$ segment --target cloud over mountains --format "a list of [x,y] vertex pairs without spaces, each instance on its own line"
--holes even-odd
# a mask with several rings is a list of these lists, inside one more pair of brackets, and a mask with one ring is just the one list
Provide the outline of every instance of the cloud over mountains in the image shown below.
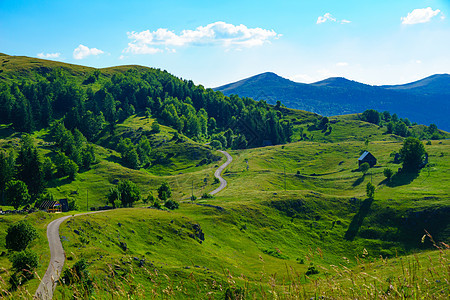
[[139,32],[132,31],[127,33],[129,39],[132,40],[128,45],[124,52],[130,52],[134,54],[154,54],[165,51],[174,51],[174,47],[193,46],[208,46],[217,45],[229,48],[232,47],[253,47],[262,45],[280,37],[274,30],[269,30],[261,28],[249,28],[243,24],[239,25],[235,25],[219,21],[204,26],[200,26],[193,30],[184,30],[179,34],[164,28],[160,28],[155,31],[146,30]]

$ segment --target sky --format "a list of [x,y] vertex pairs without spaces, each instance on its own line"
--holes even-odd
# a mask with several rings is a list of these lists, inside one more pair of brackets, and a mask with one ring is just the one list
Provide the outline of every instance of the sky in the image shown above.
[[68,0],[41,1],[29,0],[0,0],[0,52],[10,55],[23,55],[100,68],[121,65],[136,64],[166,70],[178,77],[191,80],[206,87],[215,87],[264,72],[272,72],[297,82],[309,83],[337,76],[373,85],[408,83],[435,74],[450,73],[450,0],[377,0],[317,0],[313,1],[289,0],[268,1],[260,0],[203,1],[169,0],[164,1]]

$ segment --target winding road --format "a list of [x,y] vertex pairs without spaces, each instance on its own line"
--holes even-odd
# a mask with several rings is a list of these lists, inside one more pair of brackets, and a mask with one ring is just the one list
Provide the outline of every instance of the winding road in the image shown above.
[[[65,216],[57,219],[48,224],[47,229],[47,235],[51,256],[50,262],[45,274],[41,281],[40,285],[38,287],[34,296],[34,299],[50,300],[52,297],[64,265],[65,259],[65,253],[59,235],[59,226],[70,217],[102,212],[105,211],[97,211],[95,212],[91,212]],[[227,185],[227,181],[221,177],[221,174],[226,167],[232,162],[232,156],[225,151],[219,151],[227,157],[227,161],[215,171],[214,176],[219,179],[221,185],[209,194],[213,195],[224,189]]]
[[220,186],[211,192],[209,194],[213,195],[223,190],[227,185],[227,181],[222,177],[221,178],[221,174],[226,167],[232,162],[232,158],[230,154],[225,151],[224,151],[218,150],[227,157],[227,161],[222,165],[215,171],[214,176],[219,179],[220,183]]

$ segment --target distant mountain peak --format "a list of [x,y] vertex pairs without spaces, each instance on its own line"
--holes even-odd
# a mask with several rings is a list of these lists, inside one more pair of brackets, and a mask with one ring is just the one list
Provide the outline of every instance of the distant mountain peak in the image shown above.
[[410,83],[402,85],[384,86],[370,85],[340,77],[332,77],[310,84],[298,83],[279,76],[272,72],[266,72],[213,89],[222,92],[226,95],[236,94],[242,97],[248,97],[258,100],[265,100],[273,106],[278,100],[287,107],[309,111],[327,116],[340,114],[359,113],[367,109],[376,109],[380,111],[386,110],[419,123],[426,124],[434,123],[444,130],[450,128],[448,99],[450,99],[450,74],[438,74]]

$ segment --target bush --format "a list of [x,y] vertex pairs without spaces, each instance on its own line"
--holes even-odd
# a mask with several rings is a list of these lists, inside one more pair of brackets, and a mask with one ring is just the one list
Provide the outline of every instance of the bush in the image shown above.
[[13,206],[16,210],[20,207],[29,204],[31,200],[31,198],[29,194],[27,186],[23,181],[17,180],[11,180],[6,183],[5,193],[9,205]]
[[383,171],[384,176],[389,180],[390,180],[391,176],[392,178],[393,172],[390,168],[385,168]]
[[62,280],[64,284],[74,286],[72,285],[77,284],[79,288],[77,289],[80,297],[75,297],[73,298],[88,299],[90,294],[93,292],[93,282],[91,278],[90,279],[90,274],[88,269],[88,265],[87,261],[83,258],[76,262],[72,268],[65,269],[63,273]]
[[169,200],[166,201],[164,205],[167,208],[171,210],[178,209],[179,205],[179,203],[174,200],[169,199]]
[[359,170],[364,174],[369,170],[370,166],[366,161],[365,163],[364,163],[359,166]]
[[403,146],[400,150],[400,154],[403,162],[403,169],[410,171],[414,171],[419,169],[423,161],[423,159],[426,154],[425,148],[422,142],[418,138],[409,137],[404,141]]
[[68,210],[71,211],[78,211],[79,209],[79,208],[75,200],[76,199],[72,199],[68,201]]
[[312,275],[319,274],[319,271],[314,267],[316,266],[310,266],[306,272],[305,274],[308,276]]
[[197,197],[194,195],[193,194],[190,198],[191,201],[193,201],[197,200]]
[[366,186],[366,192],[367,196],[369,199],[373,199],[374,197],[375,190],[375,186],[370,182],[368,182]]
[[143,200],[144,204],[151,203],[153,203],[155,199],[152,193],[151,193],[146,197],[148,198],[143,198]]
[[164,201],[170,198],[172,195],[171,189],[168,183],[164,182],[158,189],[158,195],[159,199],[163,200]]
[[89,279],[89,271],[87,270],[88,266],[87,261],[83,258],[82,258],[76,262],[72,268],[69,268],[64,270],[62,278],[65,284],[70,285],[74,283],[81,282],[87,279]]
[[14,254],[10,257],[10,260],[12,264],[12,267],[18,272],[22,272],[27,279],[30,279],[34,277],[34,273],[33,271],[38,267],[39,263],[39,259],[37,254],[33,251],[29,250],[25,250],[25,251],[18,252]]
[[5,239],[6,243],[6,248],[15,251],[21,251],[26,249],[30,242],[37,238],[38,236],[36,229],[27,221],[23,220],[9,226],[7,230],[7,234]]
[[160,126],[157,122],[156,120],[152,123],[151,128],[154,133],[159,133],[160,131]]
[[152,204],[152,207],[159,209],[160,209],[162,208],[161,203],[157,200],[155,199]]
[[217,140],[213,140],[212,142],[211,140],[210,146],[214,148],[215,149],[222,149],[223,147],[221,142]]
[[202,196],[202,199],[210,199],[214,197],[214,196],[210,194],[205,192]]

